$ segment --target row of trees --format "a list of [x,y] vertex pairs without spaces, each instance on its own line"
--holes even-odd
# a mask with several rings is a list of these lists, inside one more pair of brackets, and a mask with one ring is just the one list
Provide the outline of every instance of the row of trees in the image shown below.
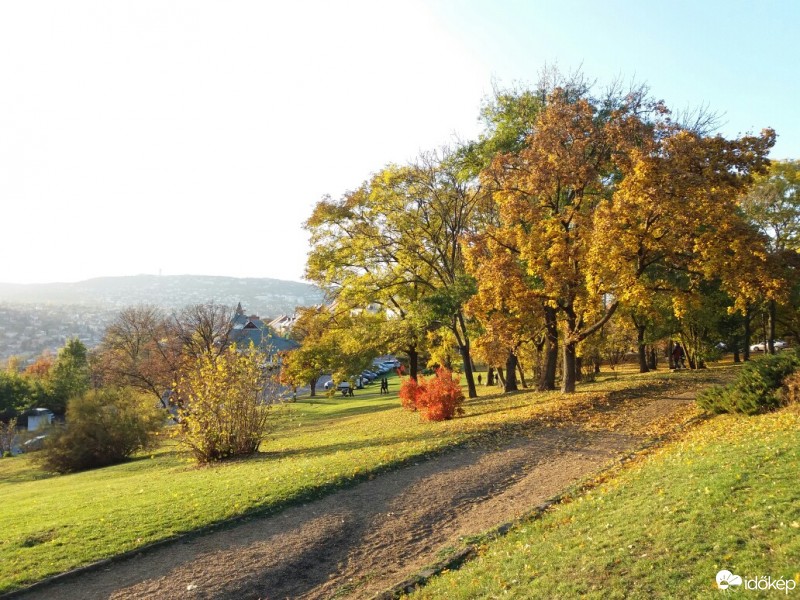
[[39,357],[34,363],[23,369],[15,357],[9,360],[4,371],[0,371],[0,417],[6,420],[31,407],[47,408],[58,414],[63,414],[69,399],[82,394],[90,388],[91,383],[88,353],[84,344],[79,339],[69,339],[54,358],[48,352]]
[[334,303],[316,314],[318,332],[305,339],[296,370],[312,380],[323,362],[310,359],[326,345],[350,338],[346,328],[363,316],[370,318],[368,345],[407,354],[412,378],[419,372],[418,357],[425,352],[447,361],[450,347],[458,349],[471,398],[476,395],[472,366],[474,356],[504,370],[506,389],[515,389],[520,358],[537,366],[537,387],[554,390],[559,370],[563,392],[573,392],[585,358],[593,362],[620,336],[632,331],[643,371],[653,364],[649,345],[660,339],[682,338],[693,366],[700,366],[716,342],[724,341],[747,353],[755,320],[763,309],[771,341],[782,316],[785,330],[795,334],[797,286],[798,162],[770,162],[766,157],[776,138],[772,130],[731,140],[712,133],[713,116],[703,112],[675,117],[662,102],[652,100],[643,86],[622,91],[618,85],[597,96],[580,76],[567,79],[555,74],[534,89],[498,90],[482,109],[485,131],[477,140],[426,154],[408,165],[387,165],[352,192],[319,201],[306,224],[312,242],[305,277],[322,286]]
[[151,306],[125,308],[108,328],[100,346],[88,353],[79,340],[70,340],[53,361],[45,355],[24,371],[12,362],[0,378],[0,399],[12,424],[16,413],[33,406],[46,407],[66,416],[66,425],[50,431],[43,456],[47,469],[67,472],[116,463],[154,442],[159,431],[169,418],[179,424],[171,430],[200,463],[256,452],[269,426],[269,405],[279,398],[277,383],[267,361],[267,353],[253,346],[242,348],[233,343],[233,310],[213,303],[188,307],[171,315]]
[[189,365],[204,356],[217,357],[231,345],[233,309],[219,304],[209,303],[189,306],[175,313],[168,313],[154,306],[142,305],[124,309],[108,327],[100,346],[89,351],[79,339],[69,339],[55,358],[46,352],[24,369],[15,358],[10,359],[4,372],[0,372],[0,412],[15,413],[34,406],[48,408],[57,414],[64,414],[69,398],[80,395],[92,387],[130,387],[151,395],[158,401],[166,398],[165,392],[173,389]]

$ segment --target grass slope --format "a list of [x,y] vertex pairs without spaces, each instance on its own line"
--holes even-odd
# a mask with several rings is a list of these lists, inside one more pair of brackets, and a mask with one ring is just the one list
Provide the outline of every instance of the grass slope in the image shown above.
[[[494,389],[481,388],[482,397],[466,402],[464,416],[444,423],[421,423],[418,415],[401,410],[396,396],[379,396],[376,385],[351,397],[304,399],[277,411],[275,430],[256,457],[202,468],[194,466],[170,441],[151,454],[139,456],[126,464],[59,477],[42,472],[28,455],[0,461],[0,594],[70,569],[233,518],[272,511],[308,499],[424,455],[465,443],[491,443],[493,439],[526,430],[536,421],[570,417],[570,410],[587,410],[611,394],[641,393],[645,390],[701,385],[716,376],[712,371],[676,377],[664,372],[605,379],[585,387],[569,399],[556,392],[498,395]],[[397,391],[397,381],[392,379],[392,391]]]
[[[800,594],[800,409],[795,405],[775,413],[754,417],[723,415],[702,424],[679,440],[640,460],[619,475],[577,498],[515,528],[506,537],[483,545],[477,558],[456,570],[433,579],[415,598],[623,598],[720,598],[714,576],[723,568],[746,579],[761,576],[795,581]],[[752,597],[785,596],[785,592],[745,591],[743,586],[726,591]]]

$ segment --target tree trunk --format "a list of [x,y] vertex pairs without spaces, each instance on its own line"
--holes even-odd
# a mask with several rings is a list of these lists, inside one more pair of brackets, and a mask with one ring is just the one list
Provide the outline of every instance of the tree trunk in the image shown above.
[[673,357],[674,345],[674,341],[670,340],[668,344],[667,354],[668,356],[668,364],[670,371],[676,368],[675,361],[674,363]]
[[310,388],[310,397],[314,397],[316,396],[316,392],[315,391],[318,378],[314,378],[309,382]]
[[413,347],[406,350],[409,357],[409,374],[411,378],[416,381],[418,377],[418,353],[415,347]]
[[[642,324],[636,324],[637,334],[638,353],[640,373],[646,373],[650,370],[647,363],[647,354],[645,340],[646,325]],[[633,323],[636,323],[635,318]]]
[[657,368],[657,353],[654,345],[651,345],[649,354],[648,367],[651,371],[655,371]]
[[472,360],[470,354],[470,345],[467,327],[462,313],[460,311],[456,316],[456,320],[453,329],[459,348],[463,363],[464,373],[468,388],[468,394],[469,398],[477,398],[477,393],[474,380]]
[[544,306],[546,346],[545,361],[538,387],[539,391],[556,390],[556,375],[558,360],[558,338],[556,309],[549,306]]
[[470,345],[466,344],[458,346],[462,357],[464,372],[468,387],[468,394],[469,398],[477,398],[477,393],[475,385],[469,346]]
[[579,355],[576,355],[575,364],[575,374],[576,382],[580,382],[583,381],[583,357]]
[[768,304],[768,348],[769,354],[775,355],[775,349],[774,344],[776,329],[776,303],[774,300],[770,300]]
[[751,331],[751,322],[752,318],[749,306],[745,311],[744,318],[744,337],[743,356],[743,360],[746,362],[750,360],[750,353]]
[[504,387],[504,391],[507,392],[518,391],[516,375],[516,371],[518,363],[516,355],[513,352],[509,351],[506,362],[506,379]]
[[577,343],[569,341],[564,343],[563,356],[563,373],[561,389],[562,393],[574,393],[576,385],[576,351]]
[[528,385],[525,378],[524,369],[521,363],[517,357],[517,366],[520,378],[521,386],[522,384],[523,389],[527,389]]
[[681,335],[681,345],[683,349],[688,365],[691,370],[697,370],[696,355],[696,349],[690,347],[686,342],[685,338]]
[[493,386],[495,382],[495,380],[494,367],[490,366],[487,372],[487,375],[486,386]]
[[562,393],[574,393],[576,385],[576,369],[577,341],[570,338],[576,330],[577,318],[571,310],[567,314],[565,335],[564,338],[563,363],[562,384],[561,389]]
[[497,378],[498,384],[505,388],[505,378],[503,374],[503,370],[501,367],[497,367]]
[[739,350],[738,346],[734,346],[733,357],[733,362],[736,363],[740,363],[741,359]]

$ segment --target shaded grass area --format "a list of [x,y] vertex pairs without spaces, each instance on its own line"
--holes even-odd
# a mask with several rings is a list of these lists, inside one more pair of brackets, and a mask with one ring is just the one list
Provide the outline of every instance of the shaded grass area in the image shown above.
[[[556,506],[542,517],[519,524],[506,537],[481,545],[477,558],[430,581],[414,598],[574,598],[719,598],[715,575],[723,568],[746,579],[762,576],[800,582],[800,407],[794,405],[775,413],[754,417],[724,415],[701,424],[680,439],[635,462],[630,468],[567,504]],[[785,592],[762,592],[733,588],[726,593],[741,593],[749,597],[771,597]]]
[[393,396],[380,396],[375,384],[352,398],[330,397],[306,398],[275,410],[275,429],[256,457],[207,467],[197,467],[168,440],[158,450],[121,465],[75,474],[55,476],[42,472],[28,456],[0,460],[0,593],[73,568],[238,517],[267,513],[323,494],[419,458],[465,444],[489,444],[529,430],[539,422],[569,421],[578,409],[600,405],[612,398],[705,385],[705,377],[719,378],[723,370],[680,377],[665,373],[607,379],[587,386],[569,399],[556,392],[498,395],[494,389],[480,388],[481,397],[465,402],[465,416],[444,423],[422,423],[416,414],[401,410],[396,396],[397,382],[392,381]]

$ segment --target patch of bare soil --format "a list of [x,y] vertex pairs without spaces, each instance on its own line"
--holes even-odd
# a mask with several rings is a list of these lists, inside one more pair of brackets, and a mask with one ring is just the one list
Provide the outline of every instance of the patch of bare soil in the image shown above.
[[301,506],[292,507],[274,516],[246,521],[231,528],[187,539],[25,594],[23,598],[70,599],[112,598],[117,599],[210,598],[220,599],[367,598],[391,586],[439,559],[446,549],[460,546],[464,537],[479,534],[523,514],[612,461],[641,447],[668,423],[672,426],[688,415],[694,394],[628,398],[611,402],[599,410],[572,415],[570,421],[532,427],[530,432],[497,445],[462,448],[406,467]]

